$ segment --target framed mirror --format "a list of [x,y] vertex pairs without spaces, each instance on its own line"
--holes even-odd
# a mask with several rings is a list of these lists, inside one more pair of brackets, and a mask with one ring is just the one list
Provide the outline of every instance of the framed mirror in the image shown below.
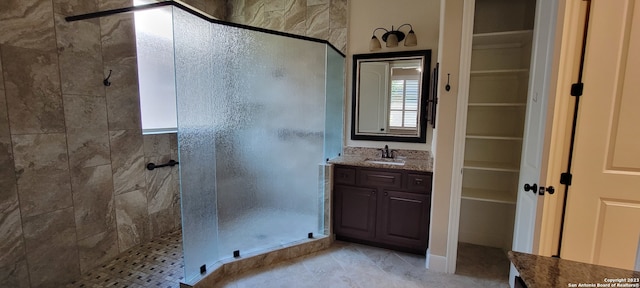
[[352,115],[351,140],[359,140],[388,141],[426,143],[427,115],[428,97],[429,97],[431,50],[420,50],[384,53],[362,54],[353,55]]

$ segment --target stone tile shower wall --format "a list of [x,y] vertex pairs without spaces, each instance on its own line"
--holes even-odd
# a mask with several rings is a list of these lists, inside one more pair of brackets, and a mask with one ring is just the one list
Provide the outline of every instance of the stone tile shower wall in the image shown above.
[[251,26],[258,27],[305,36],[327,40],[339,50],[346,54],[348,5],[347,0],[227,0],[227,21]]
[[203,12],[220,20],[225,20],[227,15],[226,8],[226,0],[183,0],[183,2]]
[[[138,95],[135,40],[133,13],[71,23],[64,21],[65,16],[133,5],[130,0],[5,0],[0,3],[0,119],[0,287],[58,287],[76,278],[82,273],[115,257],[118,253],[158,235],[180,228],[177,168],[147,171],[144,166],[149,161],[160,163],[177,157],[176,135],[142,136]],[[101,80],[112,69],[111,86],[104,87]]]

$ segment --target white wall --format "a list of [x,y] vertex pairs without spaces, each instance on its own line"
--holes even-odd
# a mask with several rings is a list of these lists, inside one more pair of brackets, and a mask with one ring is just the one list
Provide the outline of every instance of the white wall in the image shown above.
[[[393,143],[378,141],[359,141],[350,139],[351,131],[352,60],[354,54],[389,52],[432,49],[431,72],[437,60],[438,51],[440,0],[398,0],[394,1],[374,0],[350,0],[347,48],[347,65],[346,70],[347,76],[346,105],[345,137],[347,146],[380,148],[386,144],[395,149],[432,150],[433,132],[429,124],[427,143]],[[382,49],[374,52],[369,51],[369,43],[374,29],[379,27],[390,30],[393,24],[394,29],[405,23],[411,24],[418,40],[418,46],[406,47],[401,42],[397,48],[386,48],[382,42]],[[382,33],[379,30],[376,36],[380,39]],[[407,26],[401,30],[405,32]]]
[[[454,253],[448,250],[449,228],[449,221],[451,216],[453,222],[457,221],[457,215],[450,215],[453,168],[454,145],[458,95],[459,72],[461,47],[462,17],[464,6],[464,0],[441,0],[444,6],[441,41],[441,52],[439,56],[440,68],[440,78],[438,90],[439,94],[436,128],[437,137],[433,143],[434,157],[434,169],[429,249],[429,269],[453,273],[450,269],[451,263],[447,263],[446,258],[448,253]],[[451,88],[449,92],[444,90],[447,80],[446,75],[451,73],[450,82]]]

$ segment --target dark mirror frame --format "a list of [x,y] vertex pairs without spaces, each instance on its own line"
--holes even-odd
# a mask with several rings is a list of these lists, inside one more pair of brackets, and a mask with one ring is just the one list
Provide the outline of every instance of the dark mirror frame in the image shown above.
[[[390,52],[385,53],[353,54],[352,98],[351,129],[351,140],[357,140],[385,141],[396,142],[426,143],[427,137],[427,127],[428,111],[430,87],[431,57],[431,50],[416,50],[412,51]],[[358,61],[370,59],[390,60],[401,57],[415,57],[413,56],[423,57],[423,72],[421,82],[420,111],[419,128],[419,133],[417,137],[385,135],[360,135],[356,134],[356,125],[358,104],[359,68]]]

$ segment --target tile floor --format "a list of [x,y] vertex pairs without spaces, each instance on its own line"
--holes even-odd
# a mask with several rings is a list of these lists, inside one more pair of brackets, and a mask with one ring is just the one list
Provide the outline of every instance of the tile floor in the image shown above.
[[69,288],[102,287],[134,288],[143,287],[179,288],[179,284],[184,278],[182,250],[182,237],[181,230],[177,230],[154,239],[147,243],[135,246],[121,254],[112,261],[85,274],[79,279],[65,286]]
[[[253,270],[230,277],[216,286],[221,288],[270,287],[363,287],[493,287],[507,287],[508,260],[502,250],[461,243],[458,260],[458,274],[454,275],[432,272],[424,269],[424,257],[417,255],[399,252],[357,244],[337,241],[329,249],[278,264],[270,267]],[[125,252],[111,262],[86,274],[66,287],[150,287],[177,288],[183,277],[183,270],[180,231],[175,231]]]
[[[332,287],[395,287],[399,288],[412,287],[509,287],[507,281],[509,265],[494,265],[491,260],[486,260],[480,265],[473,264],[461,270],[469,274],[480,273],[474,276],[464,275],[452,275],[428,271],[424,269],[425,259],[421,256],[362,245],[337,241],[329,249],[288,261],[275,266],[251,271],[230,278],[216,286],[221,288],[278,287],[316,287],[321,288]],[[490,248],[491,252],[487,253],[482,246],[470,245],[463,245],[461,253],[465,255],[459,265],[467,265],[469,260],[502,250]],[[498,267],[505,272],[490,271]],[[465,254],[467,248],[471,248],[470,255]],[[506,254],[502,253],[502,257],[506,260]],[[484,266],[479,270],[474,270],[480,266]]]

